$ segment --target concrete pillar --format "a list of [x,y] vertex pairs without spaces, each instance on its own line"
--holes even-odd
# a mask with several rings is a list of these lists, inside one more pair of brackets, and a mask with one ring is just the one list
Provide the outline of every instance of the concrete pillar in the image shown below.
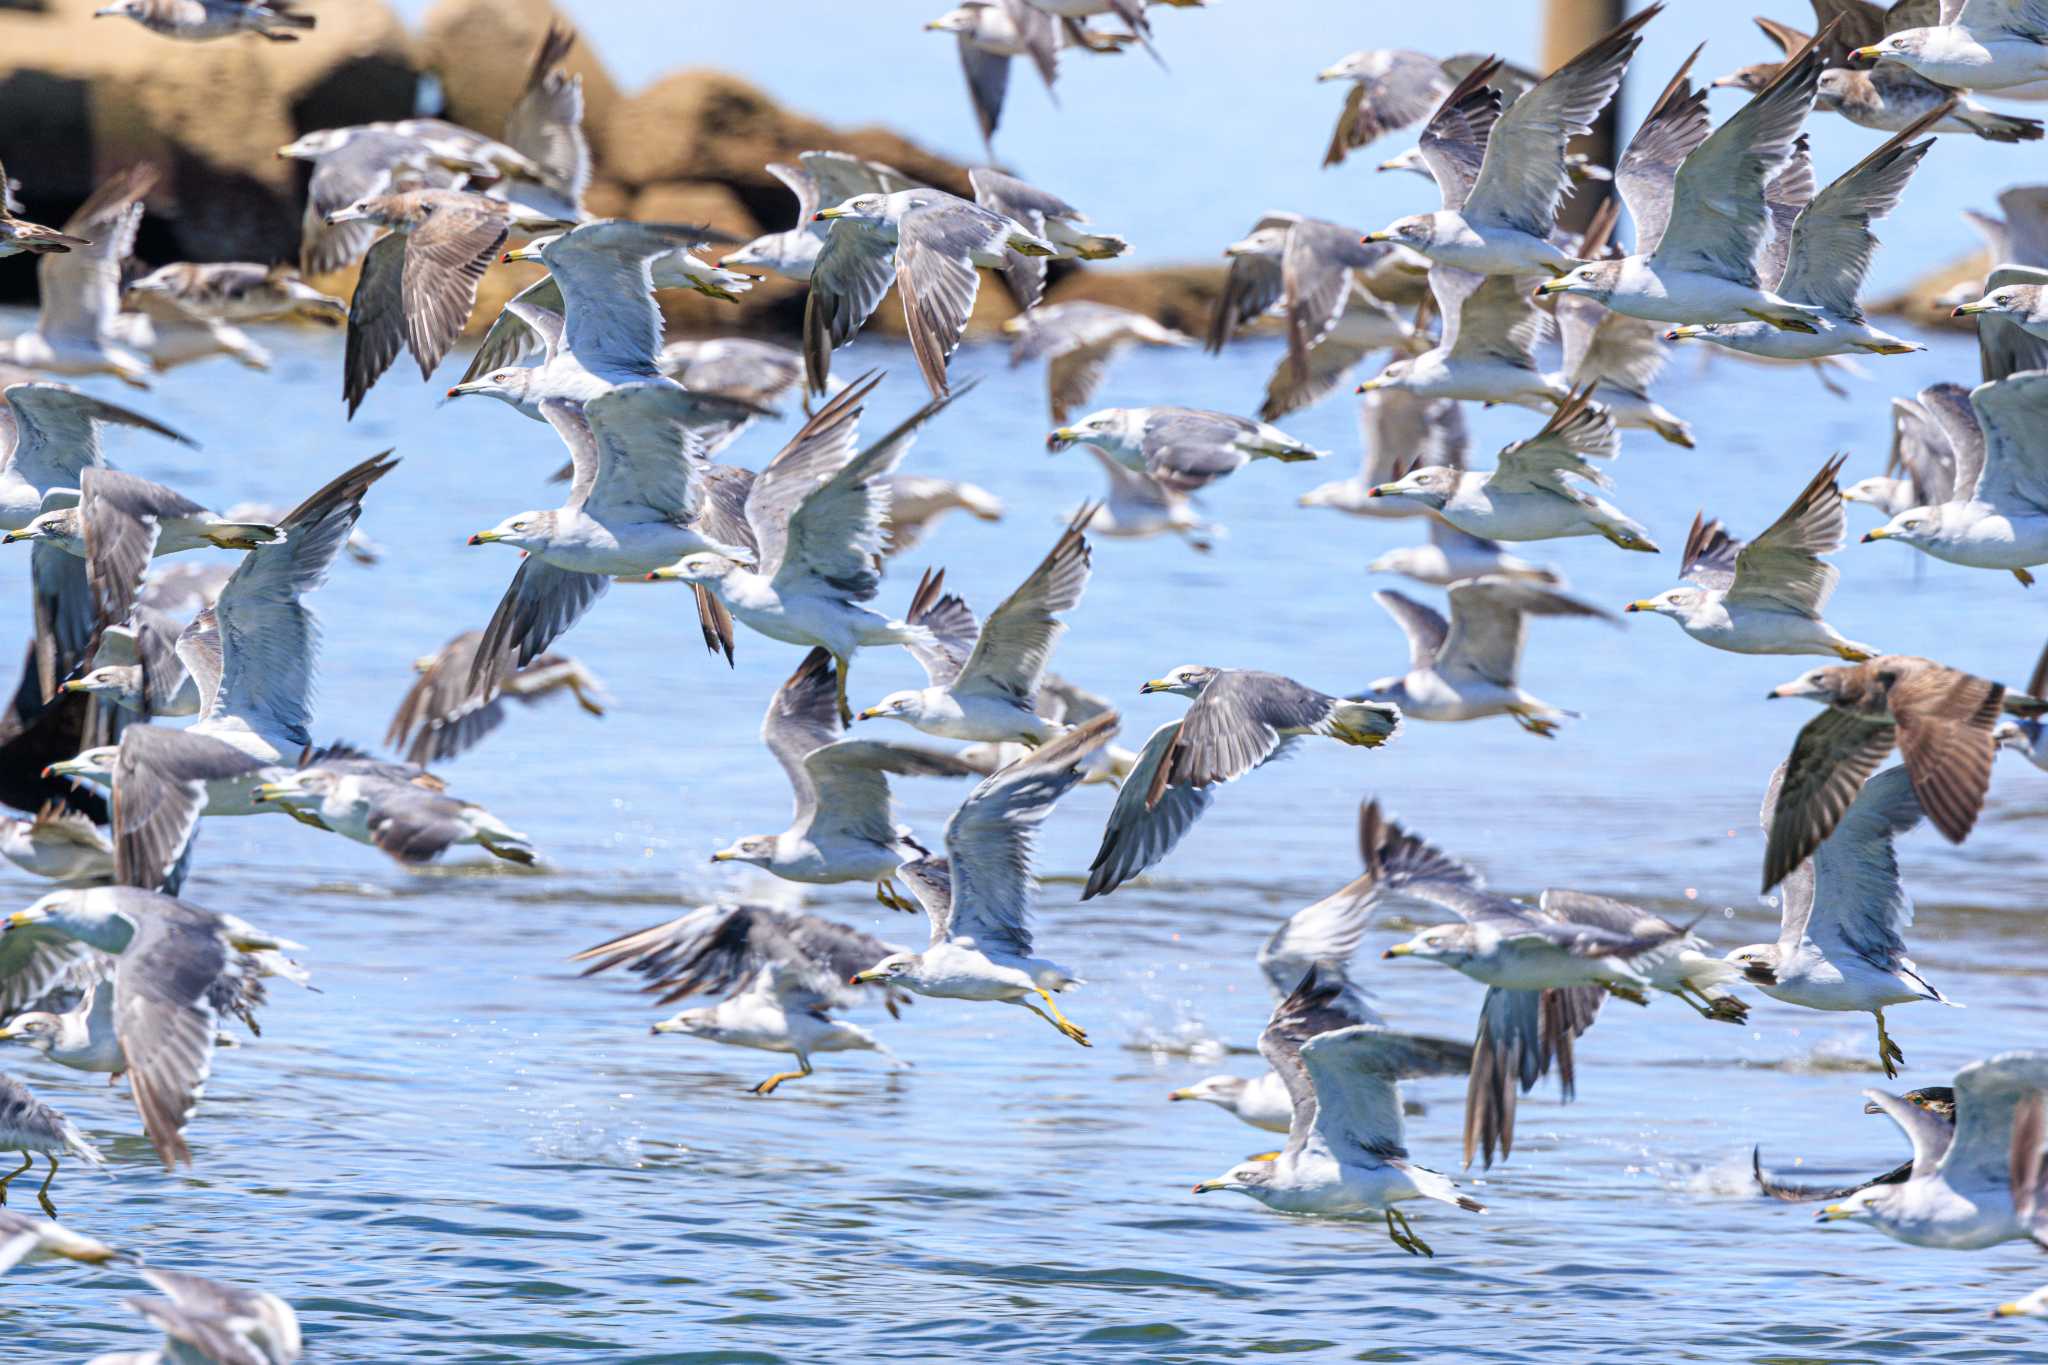
[[[1629,0],[1545,0],[1545,21],[1541,70],[1548,74],[1624,20],[1631,7]],[[1617,117],[1622,101],[1618,95],[1601,117],[1590,136],[1578,140],[1573,147],[1609,167],[1618,151]],[[1566,200],[1559,213],[1560,224],[1576,229],[1582,229],[1605,193],[1605,186],[1588,185]]]

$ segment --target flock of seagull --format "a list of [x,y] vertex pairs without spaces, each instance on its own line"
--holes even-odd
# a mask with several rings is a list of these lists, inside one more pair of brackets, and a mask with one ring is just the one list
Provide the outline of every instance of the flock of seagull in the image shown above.
[[[53,800],[0,828],[0,856],[58,884],[0,931],[0,1035],[59,1065],[126,1078],[142,1129],[167,1167],[193,1160],[186,1132],[224,1028],[254,1025],[271,980],[308,986],[301,945],[180,898],[202,820],[277,812],[417,864],[459,845],[531,865],[536,844],[428,770],[485,740],[513,704],[562,693],[602,715],[604,685],[556,646],[616,580],[687,582],[709,652],[796,645],[800,662],[768,702],[760,737],[793,789],[791,824],[712,853],[799,884],[872,884],[879,902],[929,918],[921,952],[811,914],[744,902],[712,904],[578,953],[588,971],[629,970],[666,1004],[717,996],[652,1028],[791,1057],[755,1094],[811,1074],[814,1055],[889,1049],[842,1011],[923,996],[1017,1006],[1088,1047],[1057,999],[1080,975],[1037,951],[1035,834],[1076,785],[1117,788],[1081,897],[1105,896],[1164,861],[1228,786],[1310,737],[1374,750],[1418,723],[1504,718],[1553,738],[1573,714],[1522,689],[1517,666],[1531,618],[1616,619],[1505,546],[1585,535],[1655,554],[1651,532],[1605,496],[1624,429],[1690,447],[1692,426],[1651,393],[1670,342],[1692,337],[1760,362],[1811,365],[1832,386],[1845,360],[1922,349],[1871,324],[1858,302],[1876,238],[1939,134],[2038,141],[2042,126],[1967,97],[2048,96],[2048,11],[2036,0],[1815,0],[1815,35],[1765,22],[1783,57],[1712,82],[1746,98],[1716,126],[1686,58],[1609,169],[1571,151],[1619,90],[1655,3],[1544,77],[1486,58],[1361,51],[1321,73],[1351,86],[1326,162],[1419,123],[1418,147],[1382,165],[1432,177],[1443,207],[1371,230],[1270,212],[1228,250],[1228,277],[1204,339],[1104,303],[1041,304],[1053,264],[1130,252],[1059,195],[982,167],[965,199],[829,149],[768,168],[797,198],[796,224],[743,243],[696,226],[591,219],[580,82],[561,69],[574,36],[551,30],[501,138],[431,118],[317,131],[281,150],[311,163],[301,269],[361,267],[351,300],[323,296],[286,265],[130,265],[150,172],[117,173],[58,231],[0,213],[0,255],[35,255],[42,310],[0,374],[0,539],[31,546],[34,638],[28,704],[83,707],[83,743],[45,769]],[[1872,1014],[1884,1073],[1904,1062],[1884,1011],[1948,998],[1912,962],[1895,841],[1925,821],[1959,844],[1977,819],[2000,747],[2047,768],[2048,656],[2025,691],[1845,638],[1824,619],[1852,501],[1888,518],[1865,536],[2028,581],[2048,550],[2048,254],[2032,251],[2039,207],[2016,190],[1997,229],[2016,257],[1950,306],[1979,329],[1982,376],[1894,401],[1892,467],[1845,489],[1830,458],[1752,540],[1697,517],[1673,587],[1629,604],[1724,652],[1830,658],[1770,693],[1818,704],[1763,794],[1763,891],[1780,891],[1779,938],[1720,954],[1686,926],[1626,902],[1564,888],[1517,900],[1368,800],[1360,816],[1361,876],[1276,927],[1257,960],[1275,998],[1257,1077],[1216,1076],[1180,1090],[1287,1141],[1201,1185],[1295,1214],[1379,1219],[1400,1249],[1434,1255],[1399,1205],[1482,1206],[1406,1150],[1399,1081],[1466,1074],[1464,1164],[1511,1154],[1517,1100],[1554,1072],[1571,1098],[1575,1045],[1608,1001],[1674,995],[1709,1022],[1743,1021],[1742,985],[1802,1008]],[[516,512],[468,539],[521,552],[492,618],[422,659],[385,738],[400,759],[313,740],[311,694],[320,634],[305,600],[339,558],[376,559],[357,522],[398,459],[386,451],[339,472],[293,508],[212,508],[105,461],[108,426],[190,445],[179,431],[54,376],[110,375],[131,385],[211,354],[268,364],[243,326],[293,317],[345,327],[342,396],[350,416],[405,350],[429,381],[466,326],[485,270],[501,258],[546,268],[497,318],[450,397],[489,396],[555,431],[569,452],[560,505]],[[1111,704],[1049,670],[1056,645],[1091,576],[1090,536],[1220,538],[1191,498],[1259,462],[1323,458],[1274,423],[1335,393],[1375,351],[1393,357],[1363,382],[1364,465],[1301,503],[1427,529],[1371,566],[1446,591],[1448,615],[1398,590],[1374,595],[1409,639],[1408,666],[1342,698],[1272,673],[1186,663],[1143,684],[1190,704],[1131,751]],[[928,570],[892,615],[887,570],[940,515],[1001,516],[987,490],[903,470],[922,426],[974,390],[947,374],[987,269],[1016,300],[1011,363],[1047,363],[1050,451],[1086,448],[1108,477],[1009,595],[982,617]],[[1950,1087],[1865,1095],[1911,1139],[1913,1162],[1848,1191],[1759,1183],[1915,1245],[1971,1249],[2048,1236],[2048,1052],[2007,1052],[1964,1067]],[[1140,0],[990,0],[932,21],[956,35],[984,136],[993,136],[1010,56],[1029,56],[1050,81],[1061,48],[1107,53],[1154,36]],[[1286,343],[1258,417],[1166,405],[1084,411],[1118,354],[1135,345],[1218,349],[1270,319]],[[298,1326],[277,1299],[150,1268],[167,1359],[290,1361]],[[1383,958],[1437,961],[1485,987],[1473,1043],[1403,1033],[1370,1006],[1347,964],[1382,915],[1409,926]],[[734,299],[765,272],[808,284],[801,348],[728,338],[666,342],[657,289]],[[878,376],[831,371],[893,287],[929,402],[863,432]],[[254,0],[126,0],[108,9],[175,39],[298,38],[312,19]],[[61,1158],[102,1161],[80,1130],[13,1078],[0,1076],[0,1149],[48,1160],[43,1210]],[[1890,135],[1831,185],[1816,187],[1803,127],[1817,107]],[[129,1257],[55,1223],[0,1209],[0,1261]],[[976,778],[933,847],[895,818],[891,779]],[[849,669],[864,648],[910,652],[928,680],[855,711]],[[1463,403],[1529,407],[1529,434],[1471,469]],[[720,458],[788,398],[807,419],[758,469]],[[950,747],[849,735],[866,720],[895,720]],[[1556,222],[1572,193],[1604,198],[1583,231]],[[2048,1315],[2048,1290],[1999,1311]],[[191,549],[204,568],[154,566]]]

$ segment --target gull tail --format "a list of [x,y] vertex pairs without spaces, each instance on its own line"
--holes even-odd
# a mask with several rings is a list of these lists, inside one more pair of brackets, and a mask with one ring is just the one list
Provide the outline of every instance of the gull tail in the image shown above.
[[1080,258],[1086,260],[1102,260],[1120,257],[1128,253],[1131,248],[1126,239],[1112,234],[1089,234],[1075,236],[1070,242]]
[[1402,716],[1398,706],[1388,703],[1346,700],[1336,703],[1323,727],[1329,736],[1346,744],[1370,748],[1379,748],[1399,733],[1402,725]]
[[1403,1162],[1393,1162],[1408,1178],[1422,1197],[1450,1204],[1469,1212],[1486,1212],[1485,1206],[1478,1201],[1459,1193],[1457,1184],[1446,1176],[1426,1168]]
[[1977,137],[1991,142],[2012,143],[2042,140],[2045,125],[2039,120],[1995,113],[1988,111],[1956,115],[1958,121],[1968,126]]

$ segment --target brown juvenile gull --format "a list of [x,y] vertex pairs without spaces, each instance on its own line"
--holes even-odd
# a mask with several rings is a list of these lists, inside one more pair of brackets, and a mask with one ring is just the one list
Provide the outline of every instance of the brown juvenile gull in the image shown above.
[[1326,168],[1342,163],[1349,152],[1363,147],[1387,133],[1407,126],[1427,117],[1454,82],[1439,60],[1420,52],[1398,49],[1369,49],[1351,53],[1317,74],[1318,83],[1340,80],[1352,83],[1321,164]]
[[22,1156],[22,1166],[0,1177],[0,1205],[4,1205],[9,1182],[32,1169],[35,1153],[45,1154],[49,1171],[36,1195],[47,1216],[56,1218],[56,1209],[47,1192],[58,1171],[58,1155],[75,1156],[93,1166],[104,1165],[101,1155],[66,1117],[36,1097],[23,1082],[0,1072],[0,1151],[18,1153]]
[[748,836],[713,854],[710,861],[750,863],[787,880],[815,884],[874,882],[878,900],[894,909],[914,910],[891,883],[897,868],[924,850],[895,819],[888,776],[966,776],[973,772],[961,759],[932,750],[877,741],[843,739],[844,728],[837,707],[836,669],[830,652],[816,647],[770,700],[761,728],[762,742],[783,769],[793,791],[794,805],[790,827],[778,835]]
[[151,1265],[135,1272],[164,1298],[127,1297],[123,1303],[164,1334],[163,1346],[155,1350],[113,1353],[97,1357],[88,1365],[185,1365],[189,1362],[218,1362],[222,1365],[291,1365],[304,1353],[301,1329],[292,1307],[276,1295]]
[[42,255],[62,253],[92,245],[88,240],[27,221],[16,216],[23,206],[14,198],[11,180],[7,178],[4,166],[0,166],[0,257],[24,254]]
[[1819,557],[1842,548],[1846,530],[1845,506],[1836,478],[1846,455],[1831,458],[1772,525],[1747,544],[1728,534],[1718,521],[1697,513],[1682,556],[1681,577],[1693,584],[1629,603],[1625,610],[1669,616],[1691,637],[1711,647],[1744,654],[1828,654],[1857,663],[1876,657],[1878,650],[1847,640],[1821,617],[1840,572]]
[[[1870,1012],[1877,1023],[1878,1061],[1890,1077],[1904,1056],[1886,1029],[1884,1008],[1923,1000],[1954,1005],[1924,977],[1907,953],[1902,933],[1912,924],[1913,905],[1903,886],[1894,849],[1896,839],[1919,825],[1923,812],[1905,767],[1894,767],[1862,784],[1834,829],[1784,881],[1778,941],[1745,946],[1726,956],[1747,981],[1774,999],[1815,1010]],[[1789,762],[1774,772],[1760,812],[1760,822],[1771,831],[1784,802]]]
[[543,654],[505,677],[497,694],[481,702],[470,691],[469,680],[484,632],[471,630],[457,635],[435,652],[415,660],[416,678],[396,710],[384,742],[405,753],[408,762],[422,764],[454,759],[497,729],[505,721],[510,701],[529,706],[566,690],[587,714],[603,717],[611,700],[594,674],[578,661],[566,655]]
[[368,250],[350,307],[343,395],[351,418],[367,392],[396,359],[401,346],[411,352],[427,380],[462,331],[475,304],[478,283],[511,232],[547,230],[567,226],[559,220],[474,193],[441,189],[421,189],[366,198],[326,214],[328,225],[365,221],[390,230]]
[[305,160],[313,165],[300,226],[299,268],[308,275],[325,274],[358,262],[382,232],[378,226],[364,219],[329,225],[326,215],[370,198],[415,189],[456,189],[465,184],[471,172],[487,173],[489,168],[462,158],[451,158],[418,139],[385,130],[321,130],[278,149],[278,158]]
[[203,42],[244,33],[253,33],[274,42],[299,42],[300,32],[316,28],[315,17],[298,12],[292,0],[117,0],[112,4],[94,11],[94,17],[125,17],[162,36],[186,42]]
[[1801,730],[1789,758],[1765,853],[1762,890],[1767,892],[1785,878],[1827,838],[1871,773],[1897,746],[1914,790],[1931,823],[1952,843],[1963,843],[1981,810],[1997,746],[1992,732],[2007,697],[2004,686],[1921,657],[1886,655],[1856,665],[1819,667],[1769,692],[1767,698],[1798,697],[1816,701],[1827,709]]
[[1013,337],[1008,358],[1011,367],[1046,359],[1049,412],[1056,423],[1064,423],[1072,412],[1088,403],[1103,383],[1109,366],[1123,353],[1137,344],[1174,347],[1192,345],[1195,339],[1131,310],[1086,300],[1041,306],[1003,322],[1003,330]]
[[1164,692],[1194,699],[1185,716],[1155,729],[1113,805],[1082,898],[1106,894],[1163,859],[1215,798],[1215,789],[1258,768],[1303,736],[1325,736],[1354,747],[1378,748],[1399,733],[1402,715],[1398,706],[1374,701],[1348,701],[1323,694],[1279,674],[1186,664],[1142,685],[1141,694]]
[[832,351],[848,345],[878,307],[893,281],[901,298],[908,335],[921,373],[936,398],[948,394],[947,361],[960,342],[979,288],[978,267],[1006,270],[1021,256],[1059,256],[1062,248],[1010,217],[938,190],[921,188],[887,194],[867,193],[819,210],[813,217],[831,224],[827,240],[816,261],[805,306],[804,344],[809,390],[825,393]]
[[[1055,258],[1095,261],[1113,259],[1130,253],[1130,244],[1120,236],[1089,231],[1087,216],[1062,198],[993,168],[981,167],[968,171],[977,204],[1026,227],[1034,236],[1055,244]],[[1027,310],[1036,306],[1043,296],[1047,268],[1045,256],[1010,253],[1002,272],[1018,307]]]
[[[1095,509],[1085,506],[1031,573],[976,627],[965,603],[952,599],[969,629],[961,639],[933,629],[939,648],[918,643],[907,646],[927,671],[929,687],[891,693],[855,717],[862,720],[884,717],[900,720],[927,734],[963,741],[1043,743],[1064,729],[1038,714],[1037,691],[1054,647],[1066,627],[1059,615],[1077,609],[1091,573],[1092,553],[1082,531]],[[943,572],[921,583],[916,599],[938,598]],[[914,602],[911,618],[920,615]]]
[[571,956],[571,962],[588,962],[584,976],[621,965],[647,979],[642,989],[667,1005],[694,995],[731,992],[714,1006],[686,1009],[651,1026],[654,1034],[675,1034],[795,1056],[799,1070],[778,1072],[750,1088],[752,1094],[768,1095],[784,1082],[812,1075],[811,1053],[868,1050],[896,1059],[868,1029],[830,1017],[830,1012],[879,996],[894,1015],[903,996],[885,986],[874,992],[851,985],[850,976],[896,948],[844,924],[811,915],[743,904],[701,907],[671,921],[619,937]]
[[1453,1041],[1403,1034],[1375,1024],[1358,1024],[1339,1005],[1349,984],[1319,966],[1275,1009],[1259,1041],[1260,1051],[1286,1084],[1292,1105],[1287,1146],[1270,1160],[1252,1159],[1192,1188],[1197,1195],[1225,1189],[1242,1193],[1281,1213],[1384,1220],[1389,1239],[1410,1255],[1434,1256],[1395,1204],[1419,1198],[1434,1199],[1469,1212],[1485,1212],[1483,1204],[1458,1192],[1455,1182],[1408,1159],[1398,1082],[1408,1078],[1461,1074],[1472,1068],[1473,1050]]
[[973,483],[899,472],[886,479],[891,493],[885,521],[886,555],[899,556],[921,543],[926,534],[947,513],[959,509],[984,522],[1000,522],[1005,511],[1003,502],[991,492]]
[[163,266],[127,284],[128,295],[153,294],[168,297],[192,312],[226,322],[255,322],[299,319],[337,326],[347,323],[348,304],[308,286],[291,266],[235,262],[219,263],[184,262]]
[[1322,458],[1327,452],[1312,448],[1270,425],[1223,412],[1175,406],[1106,408],[1056,429],[1047,436],[1047,450],[1056,453],[1078,443],[1092,447],[1131,471],[1148,475],[1170,490],[1185,493],[1198,491],[1261,458],[1291,463]]
[[799,205],[794,227],[757,237],[724,254],[721,267],[759,270],[807,282],[829,233],[829,224],[815,219],[818,210],[866,193],[887,193],[916,187],[920,182],[891,166],[837,151],[811,150],[798,153],[796,165],[769,163],[764,169],[794,193]]

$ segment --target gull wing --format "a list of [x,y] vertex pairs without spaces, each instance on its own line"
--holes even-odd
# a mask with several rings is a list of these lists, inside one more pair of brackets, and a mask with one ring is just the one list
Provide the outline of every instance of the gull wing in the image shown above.
[[1858,297],[1867,276],[1877,243],[1870,226],[1873,220],[1887,216],[1895,208],[1916,168],[1934,144],[1932,137],[1915,145],[1909,140],[1946,114],[1947,105],[1916,120],[1822,190],[1804,209],[1793,226],[1785,268],[1776,291],[1790,301],[1820,305],[1843,317],[1861,317]]
[[1334,699],[1283,676],[1254,670],[1224,670],[1207,684],[1186,713],[1167,771],[1169,784],[1202,787],[1232,781],[1268,761],[1283,744],[1282,730],[1304,731],[1322,724],[1339,704]]
[[1501,576],[1490,575],[1455,583],[1448,591],[1450,622],[1434,664],[1441,672],[1470,673],[1508,687],[1514,684],[1526,635],[1526,618],[1533,616],[1594,618],[1616,623],[1612,613],[1551,587]]
[[1314,1087],[1317,1101],[1316,1130],[1340,1160],[1358,1151],[1383,1161],[1406,1156],[1402,1110],[1397,1083],[1403,1079],[1467,1074],[1473,1065],[1474,1047],[1462,1043],[1396,1032],[1377,1025],[1361,1024],[1319,1034],[1303,1044],[1300,1054]]
[[654,377],[662,344],[662,319],[654,297],[653,261],[701,241],[698,229],[618,220],[582,225],[548,243],[542,253],[562,292],[565,339],[570,351],[587,370],[609,378],[628,375]]
[[1119,721],[1112,711],[1076,727],[980,782],[947,823],[945,837],[953,894],[949,937],[973,942],[984,951],[997,950],[1028,958],[1033,948],[1027,919],[1037,890],[1031,866],[1037,830],[1060,797],[1082,781],[1084,763],[1115,734]]
[[2048,513],[2048,373],[2029,373],[1981,385],[1970,396],[1983,437],[1985,451],[1978,479],[1965,483],[1967,462],[1959,459],[1955,496],[1958,501],[1974,499],[2004,511]]
[[115,967],[113,997],[115,1023],[127,1064],[131,1094],[148,1138],[167,1169],[192,1160],[183,1131],[209,1074],[220,1018],[215,1002],[217,982],[241,975],[211,915],[167,898],[129,889],[122,906],[135,925],[134,935]]
[[422,379],[428,379],[466,325],[476,300],[477,286],[509,235],[508,219],[486,203],[452,195],[438,204],[429,219],[403,236],[403,260],[399,290],[405,341],[421,370]]
[[1812,40],[1784,63],[1769,84],[1719,127],[1681,165],[1675,177],[1669,224],[1653,256],[1660,267],[1709,273],[1750,287],[1759,284],[1757,258],[1770,224],[1764,201],[1765,184],[1786,164],[1813,103],[1825,59]]
[[1758,603],[1818,618],[1837,582],[1838,570],[1818,557],[1841,549],[1846,535],[1846,515],[1836,478],[1847,456],[1839,454],[1829,460],[1773,524],[1735,554],[1733,579],[1726,591],[1726,601]]
[[1612,458],[1619,452],[1618,432],[1608,411],[1591,401],[1585,388],[1556,408],[1542,429],[1533,437],[1513,443],[1500,452],[1498,464],[1489,481],[1495,489],[1512,492],[1562,489],[1562,476],[1573,476],[1602,487],[1610,481],[1587,460]]
[[[1965,1066],[1955,1076],[1956,1122],[1953,1141],[1940,1159],[1939,1174],[1952,1187],[1966,1194],[1987,1189],[2010,1189],[2014,1167],[2022,1163],[2039,1166],[2040,1109],[2048,1083],[2048,1055],[2035,1051],[2005,1053]],[[2033,1111],[2023,1129],[2033,1134],[2034,1151],[2015,1150],[2015,1136],[2024,1109]],[[1921,1143],[1915,1134],[1917,1175]]]
[[1163,859],[1214,801],[1214,788],[1166,785],[1167,766],[1184,722],[1175,719],[1154,731],[1118,792],[1081,899],[1109,893]]
[[829,221],[825,242],[813,265],[805,307],[802,338],[809,391],[824,396],[830,374],[831,352],[848,344],[877,308],[896,280],[898,243],[862,223],[842,219]]
[[6,466],[40,493],[53,488],[78,488],[83,469],[103,465],[99,428],[110,423],[153,432],[191,448],[197,443],[178,432],[126,407],[90,396],[64,384],[34,381],[9,385],[4,392],[5,405],[12,414],[16,436]]
[[790,522],[802,502],[854,458],[861,406],[880,381],[879,374],[869,374],[854,382],[819,408],[750,483],[745,496],[745,515],[757,550],[758,572],[771,576],[778,572],[786,557]]
[[1476,1151],[1489,1169],[1497,1147],[1503,1160],[1511,1155],[1519,1094],[1531,1091],[1553,1068],[1558,1072],[1561,1100],[1569,1101],[1575,1092],[1574,1042],[1592,1026],[1606,995],[1598,986],[1515,991],[1490,986],[1483,1001],[1471,1062],[1464,1122],[1464,1163],[1469,1167]]
[[1639,126],[1614,168],[1615,187],[1634,225],[1636,255],[1655,254],[1670,222],[1674,185],[1679,168],[1711,133],[1711,121],[1707,112],[1708,90],[1691,86],[1689,73],[1704,44],[1687,57]]
[[1903,887],[1895,853],[1895,839],[1918,825],[1924,815],[1905,766],[1894,766],[1867,781],[1838,824],[1812,855],[1813,885],[1810,913],[1802,923],[1785,922],[1780,943],[1794,948],[1803,935],[1827,946],[1843,945],[1870,961],[1891,969],[1906,955],[1902,932],[1912,924],[1913,906]]
[[584,510],[602,520],[622,516],[686,525],[695,521],[705,508],[708,470],[703,432],[697,427],[705,400],[666,379],[617,385],[585,403],[585,416],[597,450],[596,476],[583,503]]
[[1570,139],[1586,134],[1619,87],[1628,64],[1640,44],[1639,30],[1662,9],[1654,4],[1613,29],[1511,103],[1493,126],[1482,168],[1462,211],[1468,219],[1501,223],[1539,238],[1548,238],[1554,225],[1558,203],[1571,185],[1565,150]]
[[1394,620],[1408,640],[1411,669],[1427,669],[1435,666],[1450,628],[1444,617],[1431,608],[1396,590],[1382,589],[1374,592],[1374,599]]
[[572,205],[580,206],[591,177],[592,156],[583,128],[584,104],[581,77],[558,69],[577,41],[574,31],[558,23],[551,23],[536,57],[524,91],[507,115],[503,141],[530,159],[544,173],[547,183]]
[[1082,530],[1093,518],[1097,508],[1091,503],[1082,508],[1047,555],[1025,580],[982,622],[971,651],[952,686],[955,692],[988,691],[1027,702],[1034,698],[1051,653],[1065,627],[1058,614],[1078,607],[1091,573],[1091,550]]
[[1322,162],[1325,167],[1340,164],[1349,152],[1370,144],[1380,137],[1430,115],[1450,81],[1440,62],[1424,53],[1398,48],[1375,51],[1367,79],[1353,81]]
[[1768,827],[1762,890],[1768,891],[1798,868],[1831,833],[1872,772],[1894,748],[1898,729],[1889,721],[1871,721],[1831,707],[1803,727],[1772,791],[1775,801],[1767,797]]
[[123,265],[132,254],[144,209],[142,198],[156,185],[157,173],[147,165],[135,165],[107,179],[65,224],[65,234],[86,239],[89,245],[39,256],[36,267],[40,302],[37,330],[46,337],[98,344],[111,334],[120,311]]

